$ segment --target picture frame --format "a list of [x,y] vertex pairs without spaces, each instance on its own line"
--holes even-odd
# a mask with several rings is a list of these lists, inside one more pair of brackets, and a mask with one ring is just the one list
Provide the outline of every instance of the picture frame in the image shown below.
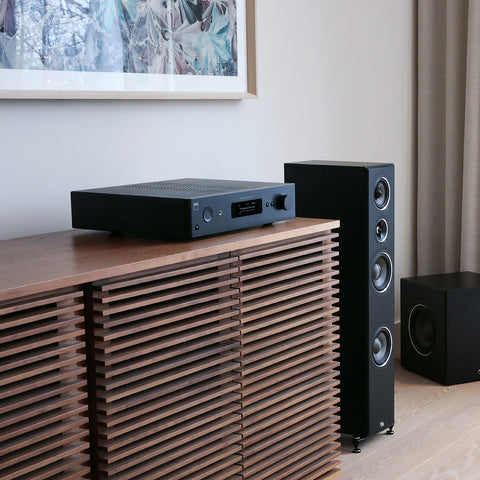
[[[220,6],[214,13],[219,17],[230,2],[234,2],[236,16],[235,31],[236,39],[235,62],[229,58],[235,69],[233,75],[231,65],[227,74],[192,74],[193,68],[187,74],[169,73],[153,73],[146,71],[139,73],[112,71],[92,71],[52,68],[9,68],[2,64],[2,45],[0,37],[0,99],[171,99],[248,99],[257,98],[256,62],[256,0],[218,0],[210,3]],[[197,4],[208,5],[208,2],[197,0],[183,0],[189,4]],[[193,34],[189,33],[192,43],[196,41],[194,35],[202,36],[197,27]],[[7,4],[9,0],[4,0],[0,5],[0,28],[2,19],[1,5]],[[185,28],[192,27],[183,18]],[[199,40],[197,50],[203,45]],[[111,59],[113,55],[106,55],[107,59]],[[217,31],[225,31],[220,26]],[[122,59],[127,54],[123,50]],[[49,59],[48,51],[44,58]],[[180,54],[187,49],[180,49]],[[217,11],[222,8],[221,14]]]

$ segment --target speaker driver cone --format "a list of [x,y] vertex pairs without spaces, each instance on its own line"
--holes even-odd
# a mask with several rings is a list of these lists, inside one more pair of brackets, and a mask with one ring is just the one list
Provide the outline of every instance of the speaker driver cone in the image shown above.
[[380,219],[377,223],[376,225],[375,232],[376,237],[379,242],[384,242],[386,239],[388,235],[388,224],[386,220],[384,219]]
[[374,288],[379,292],[382,292],[386,290],[390,284],[392,276],[392,263],[390,257],[384,252],[377,255],[373,264],[371,272],[371,277]]
[[391,355],[393,345],[391,332],[386,327],[382,327],[377,331],[372,344],[372,356],[374,361],[376,365],[381,367],[385,365],[388,361]]
[[382,210],[385,209],[389,202],[390,196],[390,186],[386,178],[382,178],[377,181],[374,190],[374,200],[376,207]]
[[423,356],[427,356],[431,354],[435,341],[435,329],[432,316],[426,306],[418,304],[414,307],[410,313],[408,323],[408,329],[410,340],[417,353]]

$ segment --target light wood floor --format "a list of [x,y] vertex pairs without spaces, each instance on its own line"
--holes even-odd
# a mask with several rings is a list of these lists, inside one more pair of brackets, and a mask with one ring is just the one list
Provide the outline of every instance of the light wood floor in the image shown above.
[[411,373],[401,368],[397,359],[395,387],[395,434],[391,436],[381,434],[361,443],[362,452],[358,454],[352,453],[351,437],[342,435],[341,480],[480,480],[480,381],[471,383],[447,387]]

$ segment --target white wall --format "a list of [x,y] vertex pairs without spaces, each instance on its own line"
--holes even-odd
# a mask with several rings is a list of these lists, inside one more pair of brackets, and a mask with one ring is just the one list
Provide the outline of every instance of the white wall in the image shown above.
[[414,0],[303,0],[296,2],[284,0],[257,0],[258,99],[238,101],[30,101],[12,100],[0,101],[0,239],[70,228],[69,191],[79,189],[190,176],[282,182],[284,162],[319,159],[383,162],[393,162],[396,166],[396,279],[412,273],[413,200],[412,187],[414,142]]

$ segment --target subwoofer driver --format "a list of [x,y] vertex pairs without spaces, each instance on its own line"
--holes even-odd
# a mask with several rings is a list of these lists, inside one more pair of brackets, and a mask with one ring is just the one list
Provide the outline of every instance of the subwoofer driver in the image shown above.
[[431,354],[435,343],[435,329],[432,316],[426,306],[418,303],[411,311],[408,320],[408,332],[410,341],[416,352],[422,356],[427,356]]

